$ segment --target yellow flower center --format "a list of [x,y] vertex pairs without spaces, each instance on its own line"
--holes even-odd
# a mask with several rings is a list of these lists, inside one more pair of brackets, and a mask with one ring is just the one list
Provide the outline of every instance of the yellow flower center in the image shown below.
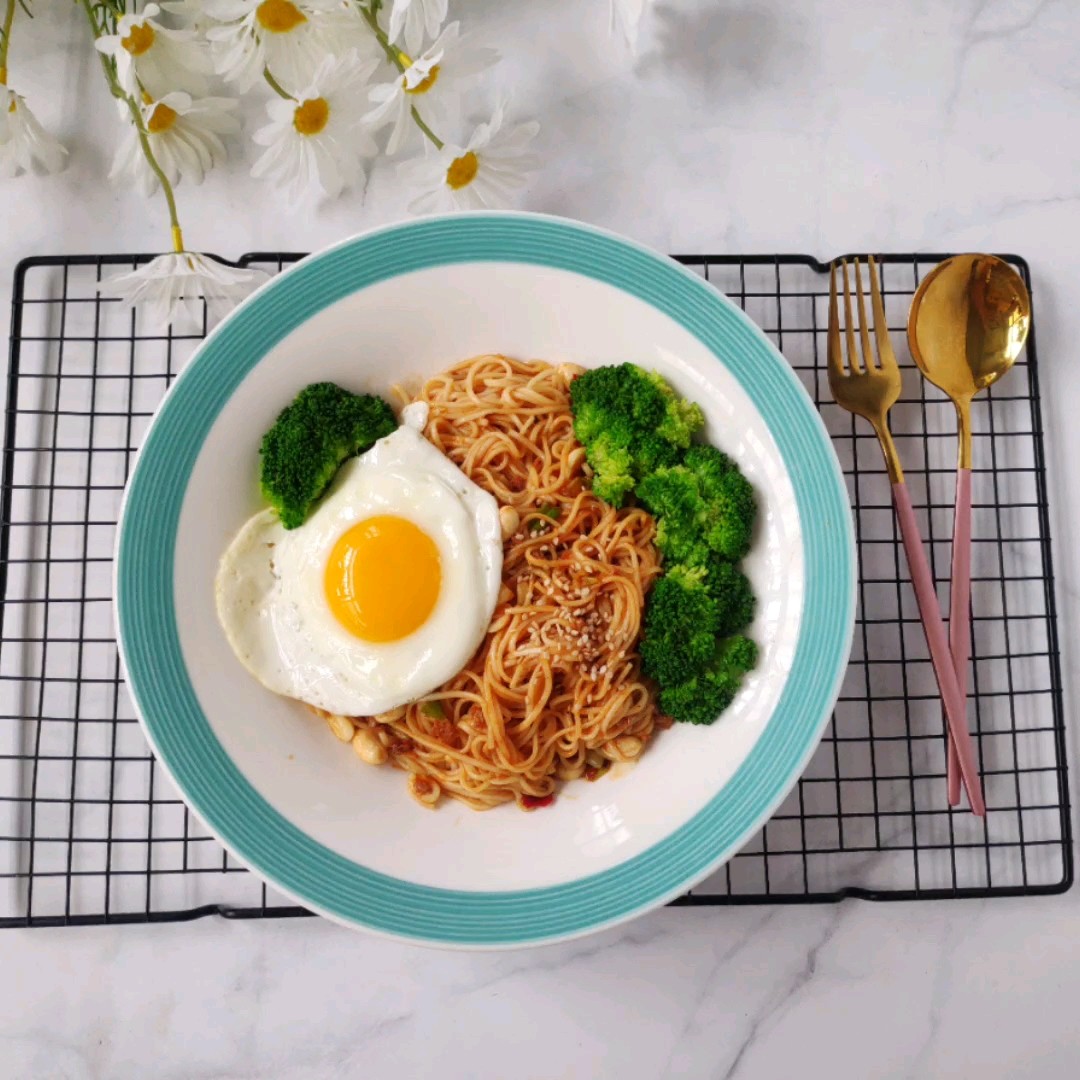
[[155,39],[155,32],[153,27],[147,23],[132,26],[128,35],[121,40],[121,45],[133,56],[140,56],[144,54],[153,46]]
[[256,18],[261,27],[265,30],[272,33],[287,33],[307,22],[307,17],[289,0],[265,0],[256,8]]
[[148,131],[152,134],[160,134],[171,129],[175,123],[178,115],[175,110],[163,103],[158,103],[155,107],[147,124]]
[[16,99],[13,98],[10,103],[8,111],[10,113],[16,113]]
[[475,152],[469,151],[463,155],[454,159],[447,170],[446,177],[446,182],[451,189],[458,190],[465,187],[475,179],[480,164]]
[[406,88],[406,93],[413,94],[423,94],[430,90],[437,80],[440,72],[440,66],[436,64],[432,68],[428,75],[421,82],[411,89]]
[[303,101],[296,109],[294,113],[294,127],[299,134],[306,136],[313,136],[322,131],[327,125],[330,113],[329,105],[323,97]]

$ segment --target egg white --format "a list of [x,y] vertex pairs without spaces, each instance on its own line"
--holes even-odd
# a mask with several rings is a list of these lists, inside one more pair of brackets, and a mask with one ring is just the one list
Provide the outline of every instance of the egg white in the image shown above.
[[[429,693],[463,668],[482,641],[498,598],[502,567],[502,542],[496,499],[476,485],[418,432],[424,415],[413,408],[402,427],[341,467],[330,489],[305,523],[295,530],[285,530],[272,509],[257,514],[244,525],[222,557],[215,585],[218,618],[237,657],[266,688],[335,713],[353,716],[379,714]],[[405,638],[385,643],[368,643],[352,635],[336,620],[325,597],[324,572],[335,542],[353,524],[377,514],[393,514],[413,522],[435,542],[441,559],[441,587],[435,607],[423,625]]]

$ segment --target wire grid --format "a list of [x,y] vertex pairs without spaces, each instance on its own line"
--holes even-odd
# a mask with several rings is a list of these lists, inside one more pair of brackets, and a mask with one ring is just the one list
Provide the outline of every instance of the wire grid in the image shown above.
[[[971,722],[982,768],[988,812],[985,822],[945,805],[945,746],[940,706],[892,511],[889,484],[873,433],[830,401],[824,367],[827,293],[826,267],[806,256],[684,257],[682,261],[736,300],[779,346],[818,405],[843,467],[855,511],[860,577],[854,650],[834,716],[805,774],[765,829],[721,871],[676,903],[707,904],[1010,895],[1058,892],[1070,887],[1073,875],[1059,661],[1034,337],[1009,377],[977,400],[974,409]],[[112,551],[124,483],[153,410],[203,334],[147,334],[130,310],[96,296],[97,281],[145,256],[31,258],[16,270],[6,425],[0,567],[3,602],[0,666],[0,926],[175,920],[215,913],[231,917],[306,915],[242,867],[192,817],[147,748],[121,675],[111,615]],[[892,424],[944,606],[947,602],[955,449],[953,408],[909,366]],[[880,260],[887,320],[899,335],[917,282],[943,255],[892,255]],[[240,261],[276,272],[300,256],[252,254]]]

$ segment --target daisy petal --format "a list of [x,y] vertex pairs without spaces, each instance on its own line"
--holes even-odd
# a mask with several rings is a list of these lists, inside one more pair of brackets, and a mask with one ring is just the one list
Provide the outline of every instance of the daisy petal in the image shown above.
[[56,173],[62,168],[67,151],[56,139],[45,131],[22,96],[4,86],[0,86],[0,177],[12,177],[25,173]]
[[102,281],[97,288],[102,297],[114,298],[138,308],[153,326],[163,328],[170,323],[179,327],[185,323],[196,330],[202,329],[202,299],[213,319],[218,319],[269,277],[263,271],[246,268],[232,267],[204,255],[188,252],[160,255],[137,269]]

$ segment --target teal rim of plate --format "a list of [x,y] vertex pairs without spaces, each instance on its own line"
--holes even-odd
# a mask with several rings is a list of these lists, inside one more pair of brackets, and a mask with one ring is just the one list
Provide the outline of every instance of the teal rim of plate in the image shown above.
[[[822,420],[792,369],[750,318],[698,276],[667,258],[609,233],[565,220],[535,215],[484,213],[423,220],[375,231],[311,257],[272,281],[217,328],[172,387],[147,434],[126,493],[117,546],[116,603],[119,638],[130,690],[152,745],[192,809],[236,856],[289,895],[325,915],[399,938],[435,944],[481,947],[513,946],[577,936],[626,919],[676,896],[723,863],[764,823],[801,774],[831,713],[849,654],[855,599],[854,537],[846,487]],[[574,272],[618,288],[665,313],[696,337],[733,373],[762,415],[779,449],[795,492],[804,546],[805,597],[799,636],[788,680],[763,733],[733,777],[696,815],[663,840],[616,867],[557,886],[504,892],[450,890],[412,884],[358,865],[307,836],[264,799],[227,756],[205,717],[186,670],[177,625],[173,580],[177,523],[192,469],[210,428],[232,394],[268,351],[299,325],[348,294],[397,275],[445,265],[477,261],[522,263]]]

